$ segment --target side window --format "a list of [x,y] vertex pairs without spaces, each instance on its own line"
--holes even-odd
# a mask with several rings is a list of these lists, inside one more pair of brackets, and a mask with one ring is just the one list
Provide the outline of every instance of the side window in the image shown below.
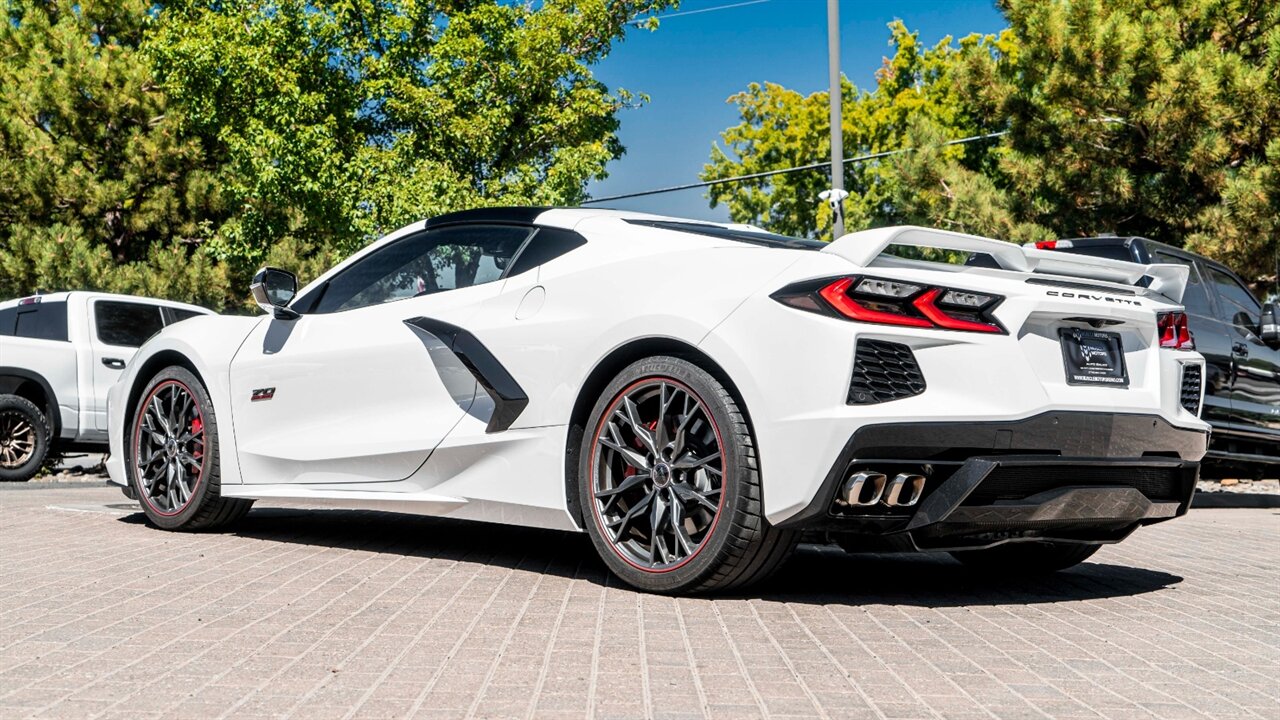
[[507,276],[515,275],[539,266],[586,244],[586,239],[574,232],[556,228],[540,228],[526,244],[512,264]]
[[16,313],[12,319],[11,334],[17,337],[64,342],[68,340],[66,309],[66,302],[52,302],[16,307]]
[[1253,332],[1257,331],[1256,324],[1260,316],[1261,306],[1248,290],[1233,277],[1213,267],[1207,267],[1209,276],[1222,302],[1225,319],[1239,327]]
[[13,336],[15,333],[17,314],[17,307],[12,307],[6,309],[0,310],[0,336]]
[[134,348],[139,347],[162,329],[164,324],[159,306],[139,303],[100,300],[94,303],[94,317],[97,339],[104,344]]
[[1207,293],[1204,282],[1200,275],[1197,265],[1183,258],[1158,252],[1153,254],[1152,262],[1159,263],[1179,264],[1189,267],[1189,274],[1188,283],[1182,299],[1182,303],[1190,314],[1214,319],[1214,312]]
[[170,325],[202,315],[202,313],[184,309],[176,308],[164,308],[165,324]]
[[330,280],[314,312],[327,313],[354,309],[418,296],[478,285],[499,280],[532,231],[529,227],[472,225],[448,227],[416,234],[397,241],[365,257]]

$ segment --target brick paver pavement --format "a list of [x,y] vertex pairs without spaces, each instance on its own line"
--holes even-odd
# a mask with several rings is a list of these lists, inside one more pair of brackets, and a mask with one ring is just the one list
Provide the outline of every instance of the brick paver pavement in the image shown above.
[[1095,718],[1280,718],[1280,510],[1206,508],[1102,550],[1091,563],[1048,580],[982,582],[947,558],[854,556],[806,547],[776,580],[744,597],[678,599],[634,593],[609,577],[582,536],[369,512],[258,509],[232,532],[198,535],[165,533],[148,527],[114,488],[65,486],[0,490],[0,717],[212,718],[217,717],[554,717]]

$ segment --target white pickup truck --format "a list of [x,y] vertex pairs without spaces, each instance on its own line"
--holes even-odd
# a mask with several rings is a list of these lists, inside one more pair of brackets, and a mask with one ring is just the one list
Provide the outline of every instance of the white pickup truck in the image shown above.
[[147,298],[88,292],[63,292],[0,302],[0,481],[25,481],[36,475],[50,451],[107,451],[107,392],[140,346],[167,325],[212,311],[197,306]]

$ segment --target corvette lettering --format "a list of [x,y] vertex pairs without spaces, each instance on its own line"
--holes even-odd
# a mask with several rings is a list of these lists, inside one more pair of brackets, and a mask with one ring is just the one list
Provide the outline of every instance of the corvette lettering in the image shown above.
[[1066,291],[1056,291],[1050,290],[1045,293],[1049,296],[1097,301],[1136,306],[1142,306],[1138,300],[1108,296],[1083,293],[1077,293]]

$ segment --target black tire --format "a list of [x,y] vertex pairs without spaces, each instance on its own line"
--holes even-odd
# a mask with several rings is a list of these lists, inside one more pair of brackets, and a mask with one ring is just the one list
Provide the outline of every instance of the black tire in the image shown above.
[[48,420],[40,409],[28,400],[19,396],[6,394],[0,396],[0,482],[25,482],[36,476],[43,465],[50,449],[52,431]]
[[951,552],[954,558],[973,569],[988,573],[996,573],[1010,576],[1044,574],[1060,571],[1079,564],[1094,554],[1101,546],[1096,544],[1049,542],[1012,542],[985,549]]
[[[582,440],[578,465],[578,497],[586,529],[599,555],[614,574],[636,589],[661,593],[702,593],[743,587],[763,580],[781,566],[797,543],[799,534],[771,527],[763,516],[761,482],[753,439],[744,416],[733,397],[719,381],[696,365],[680,358],[660,356],[638,361],[620,372],[601,394],[590,415]],[[642,542],[631,536],[615,542],[601,512],[626,513],[603,498],[598,506],[596,486],[611,474],[608,457],[617,462],[622,458],[599,443],[616,409],[636,392],[677,393],[694,404],[685,406],[685,418],[690,438],[700,431],[703,438],[714,438],[721,451],[717,458],[705,444],[703,465],[718,464],[718,469],[706,471],[696,482],[707,484],[713,473],[721,474],[720,487],[703,491],[720,497],[715,514],[693,502],[691,511],[680,499],[693,485],[697,471],[681,467],[675,448],[685,446],[686,436],[667,427],[657,439],[669,434],[682,439],[670,443],[671,455],[663,460],[649,453],[649,474],[631,467],[617,485],[644,474],[633,492],[667,498],[667,519],[682,518],[678,523],[669,519],[668,530],[681,533],[686,541],[697,534],[697,546],[680,548],[673,533],[670,546],[674,553],[689,553],[675,562],[659,563],[651,542],[649,564],[628,555]],[[697,514],[703,513],[700,530],[687,532],[689,525],[699,528]],[[662,540],[662,558],[666,560],[666,543]],[[644,426],[657,434],[656,424]],[[636,437],[637,446],[644,452],[644,444]],[[679,514],[669,508],[680,504]],[[617,490],[616,484],[600,492]],[[652,500],[650,510],[660,501]]]
[[[217,423],[212,403],[204,386],[194,374],[181,366],[171,366],[156,374],[146,385],[130,417],[125,440],[125,466],[130,485],[149,521],[157,527],[168,530],[196,531],[217,529],[243,517],[252,505],[252,500],[225,498],[220,495],[220,471]],[[149,430],[145,419],[153,397],[163,404],[165,393],[178,393],[186,391],[194,403],[192,420],[169,433],[170,438],[192,436],[186,443],[173,442],[177,452],[189,453],[192,469],[198,466],[198,475],[189,481],[189,490],[176,498],[170,495],[170,484],[157,476],[152,463],[144,463],[140,452],[143,432],[153,435],[165,434],[170,429],[161,426],[158,431]],[[149,478],[158,478],[149,486],[139,469],[140,465],[147,465]]]

